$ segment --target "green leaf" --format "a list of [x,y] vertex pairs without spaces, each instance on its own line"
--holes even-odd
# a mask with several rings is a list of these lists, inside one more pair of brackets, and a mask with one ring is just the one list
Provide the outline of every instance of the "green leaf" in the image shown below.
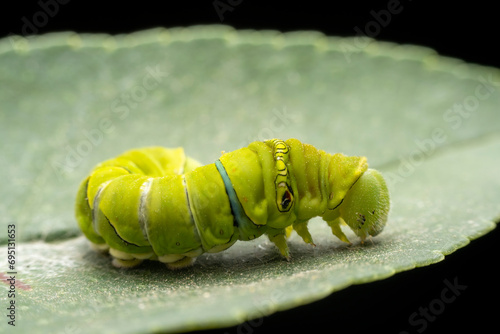
[[[16,232],[16,328],[24,332],[79,333],[137,333],[157,331],[181,331],[228,326],[315,301],[347,286],[386,278],[398,272],[434,263],[493,229],[500,214],[500,181],[492,166],[498,166],[500,147],[500,71],[439,56],[430,49],[371,41],[361,44],[356,39],[329,37],[314,32],[281,33],[269,31],[235,31],[222,25],[169,30],[159,29],[118,36],[63,33],[25,38],[12,36],[0,42],[0,133],[10,141],[2,141],[0,167],[5,183],[0,189],[0,217],[3,226],[14,223]],[[93,252],[77,228],[73,211],[78,184],[95,164],[131,148],[152,145],[172,147],[183,146],[189,155],[205,163],[212,163],[222,151],[230,151],[270,137],[299,139],[326,151],[367,156],[371,167],[381,170],[390,185],[392,211],[385,231],[364,245],[346,246],[334,238],[325,223],[315,219],[310,225],[317,248],[309,247],[294,234],[289,242],[292,262],[285,262],[266,238],[238,243],[223,253],[202,255],[191,269],[169,272],[161,263],[151,262],[129,271],[112,268],[108,257]],[[4,228],[0,240],[5,246],[8,238]],[[2,284],[3,297],[10,286]]]

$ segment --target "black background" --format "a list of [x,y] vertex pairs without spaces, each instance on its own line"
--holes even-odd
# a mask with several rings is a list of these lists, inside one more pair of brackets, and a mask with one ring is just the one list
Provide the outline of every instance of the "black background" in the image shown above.
[[[324,332],[339,333],[348,332],[418,333],[420,326],[412,326],[408,320],[409,316],[439,299],[445,286],[444,279],[467,287],[455,301],[445,305],[444,311],[429,322],[423,333],[437,333],[463,331],[470,325],[476,331],[496,330],[500,315],[498,283],[500,279],[497,267],[499,255],[500,235],[497,229],[454,253],[438,264],[401,273],[382,281],[346,288],[323,300],[285,312],[279,312],[258,322],[212,332],[245,333],[308,331],[324,327]],[[355,26],[366,33],[367,22],[376,22],[374,14],[386,9],[391,1],[297,2],[276,1],[224,0],[219,3],[233,4],[230,10],[224,12],[222,23],[212,1],[162,1],[163,7],[153,1],[115,2],[71,0],[59,0],[63,3],[54,8],[54,0],[3,3],[0,13],[0,38],[16,33],[21,35],[59,31],[126,33],[160,26],[167,27],[188,26],[198,24],[226,24],[239,29],[271,29],[283,31],[306,30],[317,30],[329,35],[352,36],[356,34]],[[443,55],[485,65],[500,67],[499,35],[500,23],[494,4],[480,1],[459,4],[455,1],[437,5],[435,1],[401,0],[399,14],[392,14],[389,22],[376,31],[374,37],[380,40],[427,46]],[[46,14],[47,20],[43,22],[43,4],[50,4],[52,15]]]
[[[11,33],[23,35],[34,32],[41,33],[70,30],[80,32],[105,32],[113,34],[130,32],[160,26],[167,27],[186,26],[198,24],[227,24],[239,29],[273,29],[283,31],[306,30],[318,30],[330,35],[355,36],[354,26],[366,32],[366,24],[375,20],[372,11],[376,13],[386,9],[393,0],[377,1],[317,1],[311,2],[231,0],[220,0],[219,3],[236,4],[223,14],[224,22],[220,20],[212,0],[186,1],[156,1],[146,0],[130,2],[121,2],[86,0],[34,0],[32,1],[11,1],[3,4],[0,13],[0,36],[5,36]],[[498,51],[500,26],[496,9],[493,2],[479,1],[472,2],[442,1],[434,1],[412,0],[400,0],[400,13],[391,15],[390,20],[374,37],[381,40],[422,45],[430,47],[444,55],[463,59],[470,62],[500,67],[500,51]],[[40,11],[49,12],[45,23],[37,13]],[[57,1],[63,2],[56,9],[52,4]],[[26,20],[33,24],[32,29],[26,27]],[[52,9],[46,11],[40,3]],[[158,3],[166,4],[161,7]]]

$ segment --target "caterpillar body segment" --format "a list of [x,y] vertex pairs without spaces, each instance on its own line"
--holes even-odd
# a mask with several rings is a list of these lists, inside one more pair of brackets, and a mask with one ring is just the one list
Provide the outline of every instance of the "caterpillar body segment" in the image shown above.
[[97,249],[109,251],[113,258],[113,265],[120,267],[133,267],[146,259],[162,261],[173,269],[191,265],[197,256],[205,252],[220,252],[230,247],[238,240],[251,240],[266,234],[285,258],[290,259],[286,238],[293,228],[306,243],[315,245],[306,225],[311,217],[321,216],[340,240],[349,242],[339,226],[345,222],[362,241],[381,232],[385,225],[389,210],[389,194],[384,180],[380,173],[368,167],[365,157],[348,157],[338,153],[332,155],[295,139],[283,140],[274,139],[261,142],[253,142],[249,146],[222,155],[215,163],[203,166],[191,158],[186,157],[182,148],[172,149],[156,147],[132,150],[98,165],[82,183],[78,191],[76,203],[76,217],[81,230]]

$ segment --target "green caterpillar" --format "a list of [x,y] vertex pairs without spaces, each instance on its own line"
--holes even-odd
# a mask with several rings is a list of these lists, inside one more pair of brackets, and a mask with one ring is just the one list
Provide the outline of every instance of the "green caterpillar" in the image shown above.
[[81,230],[97,249],[110,252],[113,258],[113,265],[120,267],[134,267],[146,259],[163,261],[171,270],[191,265],[198,256],[205,252],[220,252],[230,247],[238,240],[251,240],[266,234],[286,259],[291,259],[286,241],[293,228],[306,243],[314,245],[306,223],[313,217],[321,216],[331,228],[333,234],[343,241],[349,243],[340,226],[345,222],[362,241],[381,232],[387,220],[390,204],[388,189],[381,173],[368,167],[365,157],[349,157],[339,153],[332,155],[295,139],[281,140],[273,139],[262,142],[253,142],[247,147],[222,155],[215,163],[203,166],[194,160],[185,156],[182,148],[172,149],[157,147],[130,150],[115,158],[99,164],[81,184],[76,198],[76,217]]

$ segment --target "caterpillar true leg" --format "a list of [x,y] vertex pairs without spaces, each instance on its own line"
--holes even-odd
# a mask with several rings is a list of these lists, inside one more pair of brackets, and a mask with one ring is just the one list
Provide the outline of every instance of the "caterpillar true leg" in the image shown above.
[[190,266],[203,252],[219,252],[228,248],[238,240],[251,240],[266,234],[286,259],[290,259],[290,253],[286,240],[293,228],[305,242],[314,245],[307,223],[311,217],[320,216],[328,223],[334,235],[343,241],[349,242],[339,225],[344,221],[362,241],[381,232],[386,223],[390,205],[389,194],[384,180],[380,173],[368,168],[365,157],[349,157],[342,154],[330,154],[294,139],[285,140],[273,139],[262,142],[253,142],[247,147],[224,154],[214,163],[204,166],[185,156],[183,150],[154,147],[128,151],[117,157],[99,164],[81,184],[77,194],[76,215],[80,228],[97,250],[108,251],[113,257],[113,265],[120,267],[134,267],[146,259],[164,262],[171,270]]
[[303,240],[306,243],[316,246],[313,241],[313,239],[307,227],[307,225],[308,221],[296,221],[292,226],[293,228],[297,233]]

